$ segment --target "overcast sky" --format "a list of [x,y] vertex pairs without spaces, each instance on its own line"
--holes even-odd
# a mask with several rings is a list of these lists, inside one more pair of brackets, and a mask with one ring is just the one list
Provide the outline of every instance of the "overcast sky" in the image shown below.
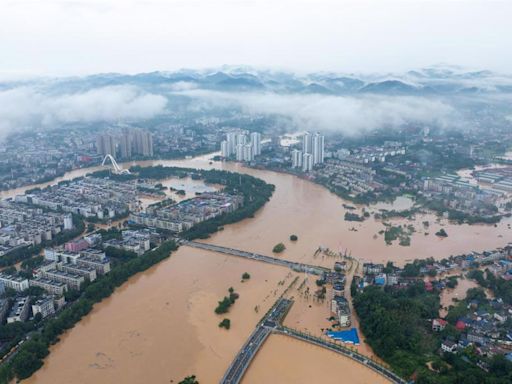
[[473,68],[509,72],[512,67],[512,1],[470,0],[345,1],[340,0],[91,0],[0,0],[0,76],[37,75],[68,75],[104,72],[125,72],[129,73],[186,68],[214,67],[226,64],[297,70],[303,72],[322,70],[345,72],[395,72],[440,63],[461,65]]

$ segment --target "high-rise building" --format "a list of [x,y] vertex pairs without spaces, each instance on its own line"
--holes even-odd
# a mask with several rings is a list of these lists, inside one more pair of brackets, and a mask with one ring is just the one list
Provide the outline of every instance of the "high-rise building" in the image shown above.
[[324,136],[319,133],[317,133],[313,136],[312,145],[313,163],[314,165],[323,163],[324,161]]
[[243,161],[245,161],[249,162],[254,160],[254,156],[252,144],[247,144],[243,146]]
[[244,145],[246,144],[246,136],[247,135],[239,133],[241,134],[237,134],[236,144],[239,145],[239,144]]
[[312,152],[312,137],[310,133],[309,132],[305,132],[302,138],[302,152],[305,154],[311,154]]
[[302,163],[303,157],[302,159],[303,154],[302,151],[296,150],[296,149],[292,151],[292,167],[294,168],[298,168],[302,167]]
[[236,147],[236,160],[239,161],[243,161],[244,159],[244,145],[240,144],[239,143]]
[[226,135],[228,146],[228,156],[235,154],[236,150],[237,140],[237,133],[235,132],[230,132]]
[[104,156],[109,154],[113,156],[117,156],[117,150],[116,145],[118,145],[119,150],[119,154],[122,159],[128,159],[132,157],[132,154],[137,154],[145,156],[153,156],[153,140],[152,135],[150,132],[140,129],[128,129],[124,128],[121,135],[102,134],[97,136],[96,145],[97,153]]
[[151,133],[143,130],[138,129],[134,131],[134,152],[141,155],[146,156],[153,156],[153,141]]
[[312,170],[313,168],[313,155],[308,153],[304,153],[303,155],[302,162],[302,169],[304,172],[308,172]]
[[251,140],[252,150],[253,156],[257,156],[261,154],[261,134],[258,132],[252,132],[250,136],[251,136]]
[[96,147],[97,153],[104,156],[109,154],[113,156],[117,155],[116,154],[116,145],[115,140],[113,136],[109,134],[102,134],[97,136],[96,145]]
[[230,155],[229,149],[229,145],[228,141],[224,140],[221,143],[221,156],[224,158],[228,158]]
[[120,151],[120,155],[122,159],[127,159],[131,158],[132,154],[132,137],[131,132],[127,129],[123,129],[122,135],[120,136],[119,141]]

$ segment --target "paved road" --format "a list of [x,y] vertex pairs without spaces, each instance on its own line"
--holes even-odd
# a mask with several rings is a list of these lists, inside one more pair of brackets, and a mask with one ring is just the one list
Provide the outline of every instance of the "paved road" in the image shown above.
[[329,269],[322,267],[301,263],[286,260],[269,256],[258,254],[221,246],[211,244],[207,244],[193,241],[180,240],[180,244],[196,248],[217,252],[260,261],[275,265],[284,266],[298,272],[305,272],[317,275],[321,275],[325,272],[329,271]]
[[307,334],[295,330],[287,327],[279,326],[273,329],[273,332],[289,336],[330,350],[343,355],[352,359],[359,363],[364,365],[385,377],[393,383],[396,384],[407,384],[407,382],[390,370],[375,361],[371,360],[367,357],[339,344],[332,342]]
[[280,298],[267,313],[263,318],[249,338],[238,353],[223,377],[220,382],[222,384],[238,384],[242,378],[251,362],[254,357],[267,338],[276,327],[278,327],[283,318],[287,313],[293,302],[291,300]]
[[271,333],[275,333],[293,337],[302,341],[322,347],[343,355],[373,370],[386,378],[394,384],[407,384],[407,382],[390,370],[382,365],[342,345],[291,329],[282,325],[283,320],[294,301],[288,299],[280,298],[276,302],[263,318],[242,348],[236,356],[221,380],[219,384],[239,384],[254,357],[265,341]]

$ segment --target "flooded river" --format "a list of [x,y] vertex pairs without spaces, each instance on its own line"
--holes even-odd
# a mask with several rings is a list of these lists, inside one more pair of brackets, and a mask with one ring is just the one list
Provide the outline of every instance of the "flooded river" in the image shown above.
[[244,384],[280,383],[309,384],[317,383],[330,384],[348,383],[353,384],[381,384],[390,383],[385,378],[375,372],[337,354],[322,348],[280,335],[272,335],[266,342],[265,346],[255,359],[243,380]]
[[[287,269],[186,247],[182,247],[167,260],[131,279],[110,297],[94,307],[93,312],[62,337],[61,342],[54,346],[44,365],[27,383],[141,383],[176,383],[187,375],[196,374],[201,384],[217,382],[262,315],[296,275]],[[270,255],[274,244],[283,242],[287,249],[278,257],[332,267],[334,258],[314,254],[319,246],[350,252],[353,256],[366,261],[383,262],[390,260],[402,265],[407,260],[430,257],[440,258],[473,250],[483,250],[507,244],[511,236],[505,221],[497,226],[455,226],[444,222],[436,223],[434,216],[417,217],[413,224],[418,227],[409,247],[394,245],[386,246],[381,235],[374,237],[383,227],[382,223],[371,218],[362,223],[344,222],[343,201],[320,186],[290,175],[246,168],[234,163],[209,162],[209,156],[180,161],[150,161],[137,163],[143,165],[174,165],[199,168],[219,168],[251,174],[275,185],[276,190],[271,200],[253,218],[229,225],[206,241],[213,243]],[[244,380],[248,383],[264,382],[293,383],[333,382],[332,377],[354,378],[353,383],[379,382],[384,380],[355,362],[311,346],[273,336],[263,348]],[[241,295],[227,315],[217,317],[213,310],[231,285]],[[321,325],[324,320],[300,307],[291,314],[289,322],[308,329],[308,322]],[[228,332],[217,326],[224,316],[231,319],[232,327]],[[433,235],[442,225],[448,233],[448,238],[438,239]],[[429,236],[419,229],[424,220],[430,220]],[[67,174],[66,178],[82,176],[86,170],[78,170]],[[243,284],[240,279],[243,272],[251,273],[251,279]],[[5,198],[20,193],[21,190],[2,193]],[[288,241],[291,234],[298,235],[298,242]],[[274,370],[275,365],[291,368]],[[273,370],[276,376],[268,377]]]

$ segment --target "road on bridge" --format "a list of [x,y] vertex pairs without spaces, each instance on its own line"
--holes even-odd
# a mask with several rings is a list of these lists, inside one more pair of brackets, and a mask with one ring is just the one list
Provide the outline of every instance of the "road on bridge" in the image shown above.
[[220,382],[222,384],[238,384],[242,378],[251,362],[258,351],[272,331],[274,329],[280,325],[280,323],[293,303],[291,300],[280,298],[267,313],[260,322],[254,331],[238,353],[223,377]]
[[232,248],[198,242],[193,241],[179,240],[179,244],[192,247],[211,251],[245,258],[264,262],[276,265],[287,267],[297,272],[303,272],[311,274],[320,275],[330,270],[323,267],[300,263],[282,259],[236,249]]

